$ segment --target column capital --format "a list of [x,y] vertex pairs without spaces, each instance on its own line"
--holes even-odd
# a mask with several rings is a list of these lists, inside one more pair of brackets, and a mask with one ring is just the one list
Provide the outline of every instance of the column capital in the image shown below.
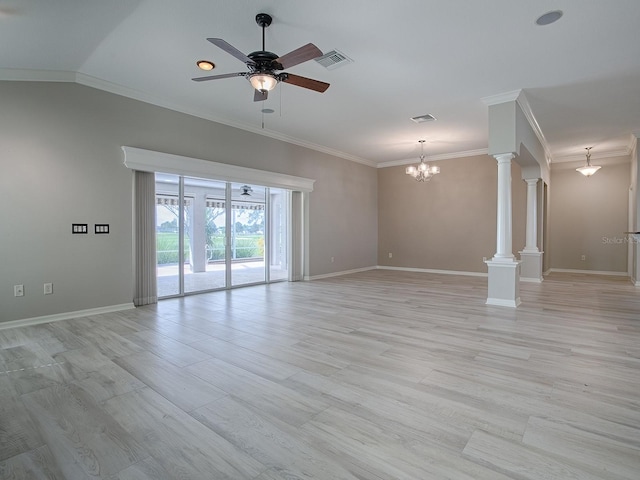
[[510,162],[514,157],[515,159],[515,155],[512,151],[507,153],[495,154],[493,156],[497,161],[499,164],[502,163],[506,163]]
[[524,179],[525,182],[529,185],[537,185],[537,184],[540,179],[541,178],[534,178],[530,179]]

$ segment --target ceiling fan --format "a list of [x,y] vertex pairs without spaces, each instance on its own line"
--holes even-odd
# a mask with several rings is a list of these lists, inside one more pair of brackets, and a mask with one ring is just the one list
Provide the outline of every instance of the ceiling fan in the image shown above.
[[255,90],[254,101],[263,101],[267,99],[269,91],[276,87],[278,82],[282,82],[316,91],[321,93],[327,90],[331,84],[281,71],[323,55],[322,53],[312,42],[281,56],[265,50],[265,30],[272,22],[272,17],[265,13],[258,13],[256,17],[256,22],[262,29],[262,50],[256,51],[246,55],[221,38],[207,38],[208,41],[246,64],[249,71],[193,78],[197,82],[240,76],[247,77]]

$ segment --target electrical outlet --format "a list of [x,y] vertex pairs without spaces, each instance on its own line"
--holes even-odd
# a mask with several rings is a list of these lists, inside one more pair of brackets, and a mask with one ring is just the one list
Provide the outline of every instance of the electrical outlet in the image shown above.
[[44,286],[44,295],[50,295],[53,293],[52,284],[53,283],[45,283]]
[[332,256],[331,259],[331,263],[334,263],[335,258]]
[[581,261],[586,261],[586,255],[582,255],[581,257]]
[[389,252],[388,254],[388,258],[392,258],[393,256],[392,252]]
[[15,297],[19,297],[24,296],[24,285],[14,285],[14,295]]

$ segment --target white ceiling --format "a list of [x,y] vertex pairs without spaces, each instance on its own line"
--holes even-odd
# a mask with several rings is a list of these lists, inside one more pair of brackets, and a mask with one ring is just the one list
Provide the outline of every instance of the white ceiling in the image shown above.
[[[593,157],[629,152],[631,134],[640,132],[640,4],[639,0],[551,0],[523,1],[503,0],[353,0],[347,1],[249,0],[0,0],[0,79],[72,79],[87,84],[374,165],[392,164],[417,158],[420,139],[426,139],[425,154],[444,156],[487,149],[487,107],[481,99],[522,89],[546,139],[554,161],[583,158],[584,147],[593,146]],[[325,53],[336,48],[355,62],[331,71],[312,61],[291,68],[289,72],[331,83],[331,87],[323,94],[286,84],[277,86],[267,101],[254,103],[251,85],[242,77],[195,83],[190,78],[205,75],[195,65],[196,60],[209,59],[218,66],[211,74],[246,71],[244,64],[206,41],[206,37],[221,37],[244,53],[261,50],[261,31],[254,18],[259,11],[271,14],[275,19],[266,32],[266,49],[281,55],[312,41]],[[539,15],[559,8],[565,15],[556,23],[541,28],[534,23]],[[416,125],[408,118],[429,113],[438,121]],[[265,114],[263,130],[261,108],[275,109],[275,114]]]

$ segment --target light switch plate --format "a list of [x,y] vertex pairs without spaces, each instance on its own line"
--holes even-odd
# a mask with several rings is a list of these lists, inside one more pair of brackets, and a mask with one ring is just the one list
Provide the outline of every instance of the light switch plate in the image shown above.
[[88,224],[73,223],[72,226],[72,234],[88,234]]
[[97,234],[109,234],[109,224],[95,224],[94,229],[94,233]]

